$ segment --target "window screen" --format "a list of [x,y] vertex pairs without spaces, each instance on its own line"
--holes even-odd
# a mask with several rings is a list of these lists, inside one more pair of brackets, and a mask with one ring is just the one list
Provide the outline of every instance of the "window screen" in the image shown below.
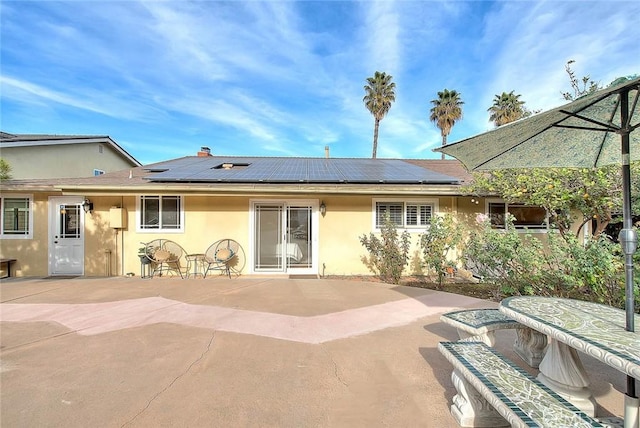
[[141,196],[141,219],[140,228],[146,230],[177,230],[181,228],[182,207],[180,196]]
[[4,198],[1,200],[2,204],[2,235],[28,235],[30,231],[29,216],[30,202],[28,198]]

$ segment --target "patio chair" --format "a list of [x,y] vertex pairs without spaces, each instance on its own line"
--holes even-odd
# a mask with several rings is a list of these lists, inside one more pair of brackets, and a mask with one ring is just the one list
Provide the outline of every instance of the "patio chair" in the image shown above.
[[232,274],[239,276],[245,265],[246,261],[244,250],[237,241],[230,239],[222,239],[214,243],[206,250],[204,260],[204,277],[206,277],[209,271],[218,271],[222,274],[227,275],[230,279]]
[[182,278],[184,278],[183,272],[186,268],[185,258],[186,252],[180,245],[173,241],[164,239],[157,239],[145,244],[145,255],[151,261],[152,267],[150,276],[161,276],[164,274],[177,274]]

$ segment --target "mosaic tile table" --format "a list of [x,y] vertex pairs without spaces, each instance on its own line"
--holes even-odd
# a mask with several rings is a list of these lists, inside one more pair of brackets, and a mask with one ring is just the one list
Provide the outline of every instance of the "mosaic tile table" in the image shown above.
[[[589,388],[589,380],[576,351],[583,352],[636,379],[640,379],[640,333],[625,330],[625,312],[615,308],[595,303],[566,299],[529,296],[517,296],[504,299],[500,305],[500,311],[535,330],[548,335],[549,345],[540,366],[539,380],[592,417],[596,411],[596,403]],[[640,325],[640,315],[635,315],[635,323]]]

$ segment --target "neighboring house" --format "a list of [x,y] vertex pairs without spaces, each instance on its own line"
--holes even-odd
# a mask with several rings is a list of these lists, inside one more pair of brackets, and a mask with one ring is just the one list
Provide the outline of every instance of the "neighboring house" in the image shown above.
[[11,167],[11,178],[16,179],[65,178],[84,177],[98,175],[108,172],[120,171],[126,168],[141,166],[139,162],[107,136],[34,135],[0,132],[0,158],[4,159]]
[[[212,157],[205,148],[197,155],[87,178],[40,180],[16,180],[3,182],[0,186],[5,201],[0,239],[1,257],[17,258],[17,276],[74,275],[102,276],[106,275],[141,274],[137,252],[142,243],[163,237],[175,241],[189,253],[202,253],[215,241],[225,238],[235,239],[243,247],[247,263],[242,274],[337,275],[371,274],[361,259],[368,254],[359,241],[359,236],[378,231],[384,214],[388,212],[399,228],[409,230],[416,244],[420,233],[427,229],[432,216],[449,211],[469,221],[479,212],[488,213],[489,204],[461,193],[461,185],[472,178],[457,160],[427,160],[253,157]],[[83,202],[92,204],[89,213],[82,209]]]

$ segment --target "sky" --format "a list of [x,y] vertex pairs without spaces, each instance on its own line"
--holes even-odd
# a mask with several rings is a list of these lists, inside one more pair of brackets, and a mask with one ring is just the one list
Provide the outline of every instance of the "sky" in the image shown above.
[[443,144],[440,130],[428,119],[432,101],[442,89],[458,90],[464,103],[462,120],[455,124],[447,140],[451,143],[493,129],[487,110],[498,93],[515,91],[531,110],[546,110],[566,103],[560,94],[571,89],[564,65],[570,60],[578,78],[587,75],[604,86],[621,76],[640,75],[640,1],[610,1],[293,1],[0,1],[0,129],[15,134],[107,135],[144,165],[195,154],[206,145],[214,155],[323,157],[328,145],[331,157],[371,158],[374,120],[362,101],[367,77],[379,71],[392,75],[396,86],[396,101],[379,125],[378,158],[441,158],[431,150]]

